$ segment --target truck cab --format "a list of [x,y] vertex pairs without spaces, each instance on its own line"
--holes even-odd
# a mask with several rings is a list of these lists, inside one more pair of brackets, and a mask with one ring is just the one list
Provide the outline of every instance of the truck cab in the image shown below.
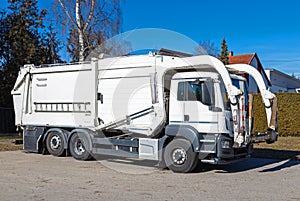
[[191,126],[201,133],[227,133],[229,134],[224,121],[219,121],[225,117],[225,106],[221,91],[220,79],[217,73],[200,72],[188,72],[184,73],[179,73],[174,76],[171,81],[170,109],[169,118],[169,125],[180,125]]
[[[245,125],[240,124],[242,116],[236,114],[237,116],[234,123],[231,108],[231,104],[228,98],[221,76],[215,72],[182,72],[174,75],[171,81],[170,102],[169,123],[166,129],[166,134],[178,138],[188,138],[192,143],[193,149],[197,154],[199,160],[206,163],[219,164],[225,164],[234,161],[244,160],[252,151],[252,144],[244,140],[242,145],[235,147],[234,140],[234,129],[239,129],[239,131],[245,138],[246,129]],[[242,90],[246,92],[247,88],[244,78],[237,76],[233,76],[236,87],[240,88],[244,86]],[[242,93],[237,100],[243,100],[245,105],[245,99]],[[245,113],[245,106],[242,110],[236,112],[238,113]]]

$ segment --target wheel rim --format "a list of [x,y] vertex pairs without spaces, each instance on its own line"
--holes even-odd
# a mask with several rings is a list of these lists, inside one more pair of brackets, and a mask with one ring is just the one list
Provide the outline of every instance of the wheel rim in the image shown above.
[[51,149],[58,149],[61,145],[61,140],[59,136],[55,135],[53,136],[52,137],[50,141],[50,145]]
[[187,158],[187,155],[185,150],[181,148],[178,148],[174,150],[172,154],[172,159],[174,163],[174,164],[179,165],[180,165],[184,164]]
[[81,140],[79,139],[77,139],[74,145],[74,150],[77,155],[81,155],[85,152],[85,148]]

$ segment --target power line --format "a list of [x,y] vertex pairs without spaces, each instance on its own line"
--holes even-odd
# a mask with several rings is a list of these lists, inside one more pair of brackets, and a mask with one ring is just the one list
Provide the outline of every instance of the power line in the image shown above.
[[269,63],[274,62],[300,62],[300,59],[288,59],[284,60],[261,60],[264,62],[271,62]]

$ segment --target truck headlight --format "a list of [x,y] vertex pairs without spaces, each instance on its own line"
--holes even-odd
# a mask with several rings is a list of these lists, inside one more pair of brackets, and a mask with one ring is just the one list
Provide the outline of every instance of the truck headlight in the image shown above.
[[224,141],[221,141],[221,148],[226,149],[230,149],[231,148],[230,143],[231,145],[230,141],[226,140],[222,140]]

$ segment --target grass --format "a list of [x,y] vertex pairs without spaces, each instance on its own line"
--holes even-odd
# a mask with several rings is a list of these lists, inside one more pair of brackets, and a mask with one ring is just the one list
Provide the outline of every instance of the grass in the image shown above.
[[0,134],[0,151],[10,151],[21,150],[23,149],[23,145],[17,145],[13,142],[16,140],[19,140],[23,138],[17,134],[13,133],[14,134]]

